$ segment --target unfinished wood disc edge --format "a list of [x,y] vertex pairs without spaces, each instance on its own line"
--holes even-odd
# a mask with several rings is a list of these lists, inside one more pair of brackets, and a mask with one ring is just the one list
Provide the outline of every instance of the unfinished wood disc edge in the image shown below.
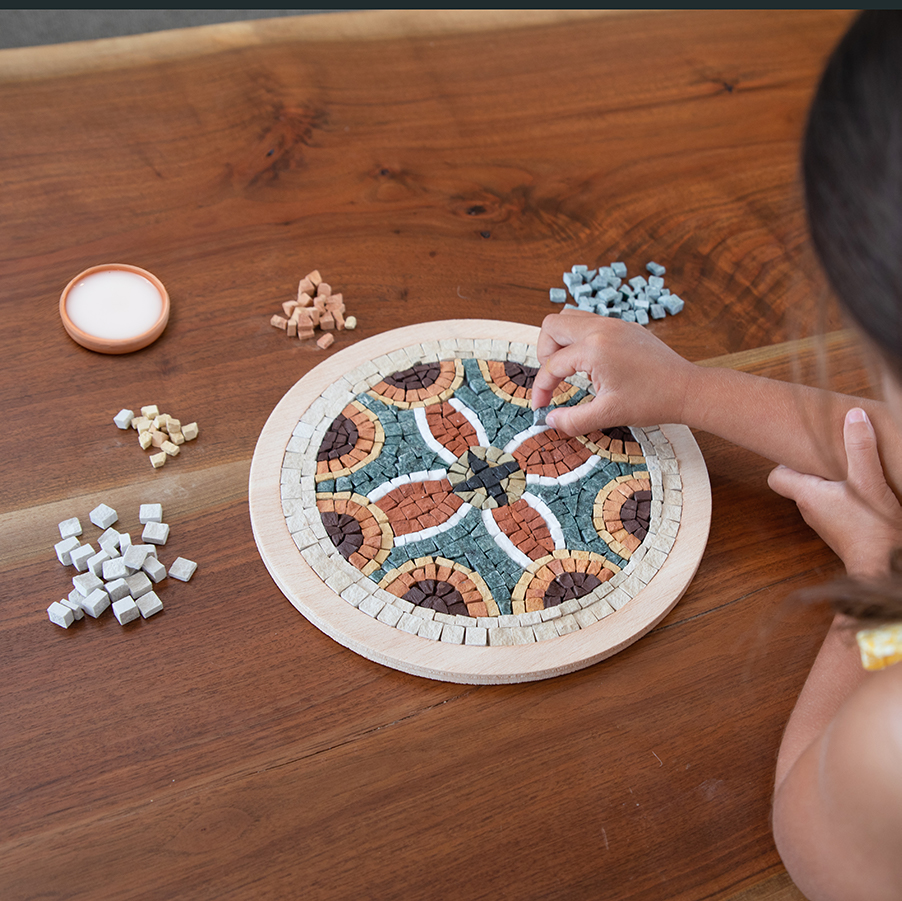
[[660,425],[678,458],[683,486],[683,505],[678,536],[663,566],[647,586],[619,610],[587,628],[550,640],[527,645],[482,647],[446,644],[404,633],[361,612],[332,592],[308,565],[293,542],[282,511],[280,488],[281,459],[293,430],[305,410],[333,382],[365,360],[421,342],[452,338],[486,338],[535,344],[540,331],[536,327],[492,320],[448,320],[406,327],[374,336],[340,351],[316,367],[289,390],[270,415],[256,444],[249,479],[249,506],[254,537],[267,570],[288,600],[314,625],[337,642],[368,659],[411,674],[446,681],[473,684],[498,684],[539,680],[581,669],[616,653],[646,634],[677,604],[697,571],[707,542],[711,511],[710,487],[704,459],[689,429],[680,425]]

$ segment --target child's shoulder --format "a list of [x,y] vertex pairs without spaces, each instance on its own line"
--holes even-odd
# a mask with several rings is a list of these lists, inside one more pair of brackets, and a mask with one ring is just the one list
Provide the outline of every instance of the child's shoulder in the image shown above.
[[775,833],[782,857],[800,888],[814,901],[822,899],[882,901],[902,898],[902,663],[869,675],[844,703],[821,737],[798,758],[775,800]]

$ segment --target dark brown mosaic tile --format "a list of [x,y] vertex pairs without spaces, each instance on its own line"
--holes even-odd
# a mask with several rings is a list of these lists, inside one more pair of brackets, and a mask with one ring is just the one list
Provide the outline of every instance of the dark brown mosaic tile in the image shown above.
[[531,389],[535,378],[538,372],[538,368],[527,366],[516,362],[506,361],[504,364],[504,371],[508,378],[517,386]]
[[356,518],[348,514],[329,511],[321,513],[321,519],[329,537],[332,542],[345,559],[349,559],[355,552],[359,551],[364,542],[364,538],[361,526]]
[[611,428],[601,430],[603,434],[615,441],[628,442],[632,442],[635,440],[629,428],[625,427],[613,427]]
[[556,606],[568,600],[583,597],[588,594],[601,584],[601,580],[596,576],[590,573],[576,571],[578,572],[565,572],[557,576],[547,587],[544,597],[544,604],[545,608]]
[[619,517],[624,527],[628,532],[641,540],[645,538],[649,529],[651,506],[651,491],[637,491],[623,502],[619,512]]
[[419,364],[405,370],[398,371],[384,377],[383,381],[388,385],[407,391],[430,387],[435,383],[442,369],[438,363],[429,364]]
[[317,462],[327,461],[337,459],[352,450],[358,442],[359,436],[356,424],[342,413],[333,421],[321,443],[317,457]]
[[442,613],[452,615],[469,615],[467,606],[460,592],[449,582],[441,580],[423,579],[415,584],[403,595],[403,599],[410,603]]

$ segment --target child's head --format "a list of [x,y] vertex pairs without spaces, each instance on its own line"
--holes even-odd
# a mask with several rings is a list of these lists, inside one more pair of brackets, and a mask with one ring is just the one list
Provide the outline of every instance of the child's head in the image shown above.
[[811,232],[818,255],[840,304],[879,352],[896,383],[902,384],[902,11],[870,11],[860,15],[830,57],[810,111],[803,151],[803,176]]

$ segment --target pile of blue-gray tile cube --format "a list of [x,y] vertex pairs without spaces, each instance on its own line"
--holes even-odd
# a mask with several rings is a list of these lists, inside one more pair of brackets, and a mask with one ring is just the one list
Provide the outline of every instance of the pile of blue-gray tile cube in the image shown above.
[[577,308],[604,316],[647,325],[651,319],[663,319],[667,314],[675,315],[683,309],[684,301],[664,286],[665,267],[650,261],[646,267],[648,278],[640,275],[627,280],[627,266],[622,262],[615,262],[592,270],[587,265],[574,265],[570,272],[564,273],[563,278],[566,288],[552,288],[549,293],[550,299],[553,303],[567,303],[569,294]]

